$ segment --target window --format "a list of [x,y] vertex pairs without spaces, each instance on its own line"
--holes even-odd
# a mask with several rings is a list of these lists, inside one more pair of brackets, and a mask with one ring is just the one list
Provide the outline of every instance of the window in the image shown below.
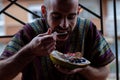
[[[108,10],[108,19],[113,19],[114,17],[114,16],[113,13],[114,15],[113,10],[114,10],[113,7],[113,2],[114,1],[110,0],[108,2],[108,8],[107,6]],[[119,10],[120,6],[120,0],[119,1],[117,0],[116,5],[117,15],[117,19],[119,19],[120,21],[120,14],[119,16],[120,12],[120,8]]]
[[[109,0],[107,6],[107,17],[106,24],[107,28],[106,29],[108,33],[106,34],[109,36],[114,36],[114,30],[113,32],[114,28],[114,13],[113,9],[114,11],[113,6],[113,0]],[[116,4],[116,8],[117,12],[116,11],[117,15],[117,22],[120,22],[120,14],[119,16],[120,12],[120,8],[119,10],[120,6],[120,0],[117,0]],[[118,32],[117,31],[118,35],[119,37],[120,35],[120,30],[119,32],[120,28],[120,23],[117,24]]]
[[[0,14],[0,36],[3,35],[5,35],[5,31],[4,24],[4,18],[3,14]],[[2,3],[0,1],[0,12],[2,9]]]
[[[36,4],[34,5],[30,5],[28,8],[29,10],[40,16],[42,16],[41,11],[41,5]],[[28,22],[31,22],[37,17],[35,16],[34,15],[29,13],[28,16]]]
[[[79,0],[80,5],[81,4],[92,11],[99,15],[100,14],[99,1],[100,0]],[[84,9],[82,13],[80,13],[81,18],[82,17],[87,18],[95,18],[95,16],[85,10]]]

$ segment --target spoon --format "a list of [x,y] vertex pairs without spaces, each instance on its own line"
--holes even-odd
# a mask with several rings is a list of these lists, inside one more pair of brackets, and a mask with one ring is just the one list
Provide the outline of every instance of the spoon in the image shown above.
[[56,32],[58,36],[61,36],[67,34],[67,32],[59,33]]

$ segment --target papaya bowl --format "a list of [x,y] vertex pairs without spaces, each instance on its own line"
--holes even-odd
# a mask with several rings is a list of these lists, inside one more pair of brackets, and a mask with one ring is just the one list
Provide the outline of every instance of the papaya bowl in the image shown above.
[[74,55],[76,53],[72,54],[64,54],[56,50],[52,51],[52,53],[50,54],[50,58],[53,63],[56,64],[60,65],[61,66],[69,69],[82,68],[88,66],[90,63],[90,61],[85,58],[81,56],[82,57],[76,57],[78,56]]

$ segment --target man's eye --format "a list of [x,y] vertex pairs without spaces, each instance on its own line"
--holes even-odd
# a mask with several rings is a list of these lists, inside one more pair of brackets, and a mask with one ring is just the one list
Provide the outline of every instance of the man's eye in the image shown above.
[[69,20],[75,19],[76,15],[71,15],[69,16],[68,17]]
[[53,15],[52,18],[56,20],[56,19],[60,19],[62,17],[59,15]]

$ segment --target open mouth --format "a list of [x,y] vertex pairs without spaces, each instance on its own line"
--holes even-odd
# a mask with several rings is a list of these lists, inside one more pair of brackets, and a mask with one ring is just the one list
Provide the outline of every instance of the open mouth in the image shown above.
[[68,36],[68,32],[67,31],[65,32],[60,32],[58,33],[57,31],[57,38],[60,40],[65,40]]
[[62,27],[58,26],[53,30],[55,31],[52,31],[57,33],[57,40],[66,40],[68,38],[69,34],[70,28],[65,28],[63,29]]
[[60,33],[57,33],[57,36],[63,36],[68,34],[68,32],[64,32]]

